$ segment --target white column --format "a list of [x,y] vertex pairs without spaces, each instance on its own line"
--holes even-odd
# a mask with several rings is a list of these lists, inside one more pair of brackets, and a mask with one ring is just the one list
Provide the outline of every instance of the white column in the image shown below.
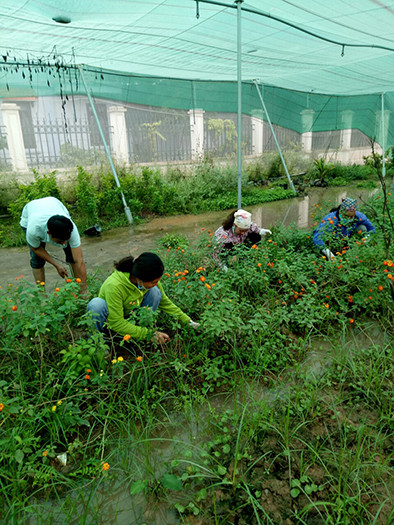
[[298,211],[298,217],[297,226],[301,228],[306,227],[308,226],[309,220],[309,206],[310,202],[309,196],[306,196],[303,200],[299,202]]
[[107,112],[108,110],[109,121],[112,133],[111,134],[111,152],[117,164],[121,164],[128,165],[129,161],[129,152],[127,132],[125,113],[127,112],[127,108],[120,106],[109,106]]
[[314,110],[310,109],[306,109],[301,112],[302,124],[303,133],[302,133],[301,137],[302,149],[309,154],[312,150],[312,132],[313,122]]
[[346,110],[342,112],[342,127],[340,137],[340,150],[349,150],[351,147],[352,127],[352,123],[354,111],[350,110]]
[[21,124],[19,110],[20,112],[20,107],[14,103],[2,103],[0,107],[3,115],[3,119],[7,132],[7,138],[8,148],[12,161],[13,170],[17,172],[25,172],[29,171],[27,163],[24,143]]
[[196,109],[194,110],[190,110],[188,111],[190,122],[191,144],[191,152],[192,160],[198,160],[202,158],[204,154],[204,115],[205,111],[201,109]]
[[252,131],[252,153],[257,156],[263,154],[263,129],[264,121],[260,118],[253,116],[251,117]]
[[382,129],[382,111],[377,111],[376,116],[376,140],[379,144],[381,146],[384,141],[386,149],[388,146],[387,141],[389,125],[390,115],[390,110],[384,110],[384,135],[385,139],[383,142]]

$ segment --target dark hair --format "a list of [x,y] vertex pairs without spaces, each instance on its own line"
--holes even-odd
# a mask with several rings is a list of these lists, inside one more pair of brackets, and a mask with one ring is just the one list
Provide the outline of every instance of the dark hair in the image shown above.
[[49,232],[53,238],[65,241],[70,239],[71,234],[73,229],[73,225],[72,221],[68,218],[64,216],[60,215],[55,215],[50,217],[47,223],[47,227]]
[[145,252],[135,259],[131,255],[123,258],[114,264],[115,268],[119,271],[126,273],[128,273],[144,282],[150,282],[162,276],[164,272],[164,266],[160,257],[153,253],[149,252]]
[[234,216],[237,210],[235,210],[229,214],[223,222],[222,225],[224,230],[226,230],[226,231],[231,229],[234,223]]
[[335,212],[336,216],[339,217],[339,213],[341,206],[342,205],[340,205],[336,207],[331,209],[330,212],[331,213]]

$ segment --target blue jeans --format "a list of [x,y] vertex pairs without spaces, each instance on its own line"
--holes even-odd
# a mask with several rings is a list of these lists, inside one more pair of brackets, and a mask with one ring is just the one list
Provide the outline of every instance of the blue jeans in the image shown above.
[[[92,312],[92,317],[95,327],[99,332],[104,333],[104,325],[108,317],[108,309],[106,301],[103,298],[95,297],[88,303],[87,308],[87,312]],[[159,288],[156,286],[147,291],[145,295],[141,304],[141,307],[150,307],[154,311],[156,311],[160,303],[162,297],[162,293]]]

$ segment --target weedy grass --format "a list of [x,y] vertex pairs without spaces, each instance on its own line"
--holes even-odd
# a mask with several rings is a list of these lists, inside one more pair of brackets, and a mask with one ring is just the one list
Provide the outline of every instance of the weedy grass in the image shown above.
[[[0,444],[0,487],[3,495],[0,518],[4,523],[97,523],[133,513],[142,522],[144,512],[170,512],[174,522],[191,524],[195,518],[202,524],[314,523],[319,524],[390,524],[393,519],[393,348],[392,344],[394,264],[387,254],[391,225],[377,195],[370,204],[377,214],[378,231],[366,242],[360,233],[332,263],[315,253],[309,233],[280,227],[256,246],[237,248],[228,260],[229,271],[222,272],[212,260],[212,231],[202,230],[198,244],[192,246],[178,238],[166,238],[158,248],[166,267],[162,282],[168,296],[202,326],[197,330],[142,309],[138,314],[139,322],[170,333],[173,339],[165,348],[130,341],[110,342],[93,333],[79,283],[72,279],[53,291],[44,291],[44,285],[32,286],[20,276],[0,292]],[[325,341],[326,347],[313,367],[312,341]],[[127,506],[112,497],[112,490],[121,484]],[[88,283],[93,294],[97,292],[98,277]]]

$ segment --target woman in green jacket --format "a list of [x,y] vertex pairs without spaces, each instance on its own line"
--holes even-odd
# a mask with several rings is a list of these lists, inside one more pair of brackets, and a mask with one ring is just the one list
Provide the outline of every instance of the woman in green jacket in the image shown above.
[[[133,310],[139,307],[151,307],[153,311],[159,309],[171,315],[184,323],[188,323],[195,329],[198,325],[167,297],[160,282],[164,271],[164,265],[160,258],[154,253],[144,252],[138,258],[126,257],[115,263],[115,270],[104,282],[99,291],[99,297],[93,298],[87,306],[87,311],[91,311],[97,331],[103,332],[105,323],[113,331],[122,336],[129,335],[136,340],[143,340],[148,338],[149,334],[148,328],[137,326],[129,317]],[[156,331],[151,339],[152,342],[165,343],[170,340],[169,335],[163,332]]]

